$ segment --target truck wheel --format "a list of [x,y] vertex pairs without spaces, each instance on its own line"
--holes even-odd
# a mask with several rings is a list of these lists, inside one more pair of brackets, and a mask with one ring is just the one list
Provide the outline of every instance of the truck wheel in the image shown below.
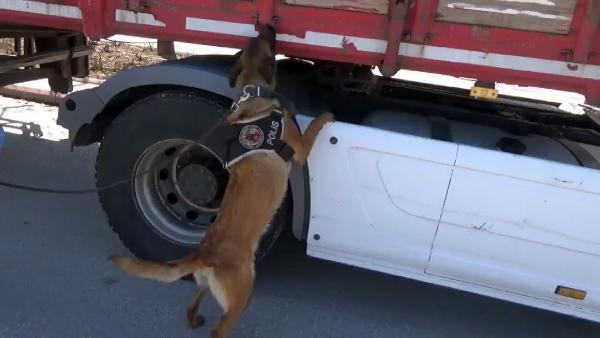
[[[169,261],[181,258],[196,248],[219,211],[219,206],[228,182],[228,173],[222,166],[221,162],[200,144],[193,142],[212,126],[224,111],[225,107],[199,95],[188,92],[169,92],[154,95],[136,102],[116,117],[106,131],[101,142],[96,162],[96,174],[97,186],[101,187],[126,178],[132,178],[131,184],[124,184],[99,192],[99,198],[110,225],[123,243],[133,254],[143,259]],[[289,218],[291,201],[288,197],[263,237],[256,256],[261,259],[272,246]]]

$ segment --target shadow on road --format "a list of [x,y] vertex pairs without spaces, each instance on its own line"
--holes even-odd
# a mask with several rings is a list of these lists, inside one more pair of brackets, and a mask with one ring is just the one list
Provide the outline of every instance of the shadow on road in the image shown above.
[[336,323],[337,331],[330,331],[323,336],[334,337],[504,337],[568,337],[591,338],[600,337],[600,325],[594,323],[549,312],[438,286],[307,257],[302,250],[288,250],[278,246],[272,255],[268,256],[258,269],[258,289],[273,298],[293,297],[292,305],[304,316],[295,319],[310,325],[310,321],[318,321],[327,329],[329,323]]
[[21,133],[21,135],[32,137],[40,137],[44,135],[41,129],[40,125],[34,123],[28,122],[24,122],[0,117],[0,126],[7,131],[12,129],[17,130]]

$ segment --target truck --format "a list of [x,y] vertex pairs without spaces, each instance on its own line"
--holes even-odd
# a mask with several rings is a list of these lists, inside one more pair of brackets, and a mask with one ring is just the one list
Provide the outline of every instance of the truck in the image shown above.
[[[74,77],[87,76],[91,41],[122,34],[158,39],[158,52],[170,59],[161,63],[122,71],[95,88],[70,93],[60,102],[58,123],[69,130],[72,147],[99,144],[95,172],[99,199],[112,229],[131,252],[142,258],[166,261],[178,259],[197,246],[217,214],[229,174],[208,146],[196,140],[226,111],[239,93],[227,84],[233,56],[207,55],[173,59],[173,40],[239,49],[256,34],[256,23],[271,23],[277,32],[278,70],[278,92],[296,104],[298,124],[303,128],[319,112],[331,110],[338,120],[323,129],[306,166],[293,165],[288,195],[262,239],[258,256],[263,256],[282,232],[289,229],[295,238],[306,243],[306,253],[314,257],[471,292],[598,322],[600,318],[600,224],[597,208],[600,203],[600,47],[600,1],[592,0],[153,0],[0,0],[1,38],[14,38],[17,55],[0,56],[0,85],[47,77],[52,90],[68,94]],[[553,97],[526,96],[528,85],[577,93],[582,99],[560,102]],[[468,79],[468,88],[431,83],[432,73]],[[398,79],[394,74],[405,70],[417,72],[413,81]],[[519,85],[504,92],[501,83]],[[127,184],[110,185],[126,179]]]

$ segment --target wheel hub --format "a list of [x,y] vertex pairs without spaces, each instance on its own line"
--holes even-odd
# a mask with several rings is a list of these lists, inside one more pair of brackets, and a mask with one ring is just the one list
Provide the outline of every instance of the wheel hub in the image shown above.
[[157,231],[171,240],[187,244],[197,244],[215,218],[228,181],[228,173],[223,167],[221,162],[209,151],[201,145],[184,140],[163,140],[148,148],[138,159],[134,172],[135,178],[133,183],[134,187],[136,202],[149,224]]
[[210,170],[200,164],[192,163],[181,169],[178,175],[176,184],[179,188],[183,197],[190,201],[193,204],[197,206],[203,206],[216,197],[217,189],[217,180]]

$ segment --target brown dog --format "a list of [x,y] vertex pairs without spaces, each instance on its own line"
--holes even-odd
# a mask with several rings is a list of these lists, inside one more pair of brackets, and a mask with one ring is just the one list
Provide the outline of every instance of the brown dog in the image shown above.
[[[238,321],[249,301],[254,287],[254,257],[259,241],[281,204],[287,189],[291,163],[284,161],[276,152],[261,152],[247,157],[232,165],[229,182],[220,209],[220,213],[208,231],[197,252],[175,263],[160,263],[116,256],[111,257],[121,270],[140,277],[166,282],[173,282],[191,273],[199,286],[187,310],[188,324],[193,328],[204,325],[204,318],[197,313],[201,300],[209,288],[224,312],[220,321],[212,332],[212,337],[226,337],[232,328]],[[275,33],[272,27],[264,26],[257,38],[251,40],[247,48],[240,53],[232,70],[231,85],[241,89],[247,85],[258,85],[273,90],[275,86],[276,66],[274,51]],[[333,120],[332,113],[322,114],[311,122],[303,136],[292,119],[291,112],[285,111],[283,117],[286,127],[281,138],[294,150],[294,160],[301,164],[305,162],[318,133],[325,124]],[[280,106],[279,100],[259,97],[239,103],[239,109],[227,117],[227,123],[267,114]]]

